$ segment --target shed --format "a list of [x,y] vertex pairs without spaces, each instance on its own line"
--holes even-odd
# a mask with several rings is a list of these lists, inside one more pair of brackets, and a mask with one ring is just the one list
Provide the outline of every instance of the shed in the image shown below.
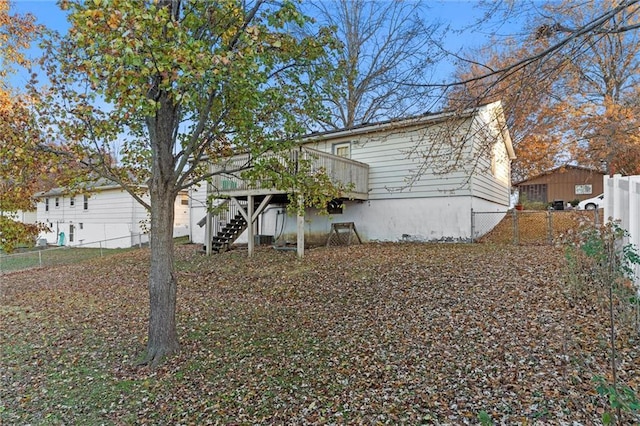
[[515,183],[514,187],[518,189],[520,197],[525,196],[527,200],[546,203],[550,203],[556,200],[562,200],[566,203],[576,200],[580,201],[603,193],[603,172],[586,167],[570,165],[565,165],[548,171],[537,176]]

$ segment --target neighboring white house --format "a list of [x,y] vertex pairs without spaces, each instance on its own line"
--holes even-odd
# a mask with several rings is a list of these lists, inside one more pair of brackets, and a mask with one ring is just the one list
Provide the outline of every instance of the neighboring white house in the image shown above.
[[[342,210],[336,208],[328,215],[309,208],[304,217],[304,238],[320,242],[328,236],[333,222],[353,222],[361,238],[370,241],[466,241],[471,239],[471,211],[506,212],[509,207],[511,162],[515,157],[510,137],[506,128],[501,103],[495,102],[460,114],[440,113],[356,127],[349,129],[311,135],[303,140],[300,155],[308,156],[336,180],[352,184],[352,193],[344,195]],[[191,217],[191,237],[194,242],[205,243],[205,230],[197,225],[204,215],[207,193],[215,193],[238,200],[253,198],[256,205],[262,204],[267,194],[272,195],[257,218],[254,232],[294,242],[301,222],[285,213],[286,192],[250,187],[241,181],[238,174],[225,173],[218,176],[210,185],[190,194],[195,200]]]
[[[49,226],[49,232],[40,233],[39,239],[55,245],[115,248],[130,247],[149,242],[145,224],[149,224],[147,210],[141,205],[127,192],[116,184],[105,184],[88,188],[85,192],[71,193],[65,188],[58,188],[42,193],[36,194],[37,208],[37,221]],[[185,191],[177,197],[175,204],[174,237],[189,235],[189,208],[188,195]],[[149,195],[144,195],[144,200],[149,203]]]
[[3,216],[11,218],[13,220],[27,224],[35,224],[37,221],[37,215],[35,210],[31,211],[25,211],[19,210],[15,212],[6,212],[0,211],[0,216]]

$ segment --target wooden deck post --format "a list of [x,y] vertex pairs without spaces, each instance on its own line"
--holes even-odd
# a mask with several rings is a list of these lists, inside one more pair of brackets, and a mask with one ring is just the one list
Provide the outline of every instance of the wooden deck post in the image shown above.
[[205,246],[206,256],[210,256],[212,251],[212,215],[210,211],[210,206],[208,206],[206,215],[205,232]]
[[205,234],[205,250],[206,256],[210,256],[212,252],[212,225],[211,202],[211,198],[209,195],[211,190],[210,186],[210,182],[207,181],[206,186],[206,211]]
[[248,198],[247,211],[247,215],[248,219],[247,222],[248,252],[248,256],[251,258],[254,252],[255,244],[254,233],[255,235],[254,226],[254,221],[253,217],[254,207],[254,196],[249,194]]
[[299,195],[298,201],[300,206],[303,206],[298,210],[297,221],[297,254],[299,258],[304,258],[304,242],[305,244],[304,227],[305,220],[304,211],[304,199],[302,195]]

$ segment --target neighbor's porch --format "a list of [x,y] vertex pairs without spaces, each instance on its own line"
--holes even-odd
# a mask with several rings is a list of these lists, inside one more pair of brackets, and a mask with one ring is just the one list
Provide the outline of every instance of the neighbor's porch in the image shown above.
[[[248,251],[250,257],[253,253],[255,244],[256,222],[259,216],[270,203],[283,201],[288,195],[296,192],[294,188],[278,188],[274,181],[268,179],[252,182],[242,178],[242,173],[252,168],[252,157],[248,154],[231,157],[210,165],[210,172],[215,175],[207,188],[208,200],[217,199],[222,201],[213,202],[206,217],[205,248],[208,255],[226,246],[227,247],[246,230],[248,234]],[[368,200],[368,188],[369,168],[367,164],[305,147],[298,147],[283,154],[268,153],[263,155],[273,158],[289,172],[304,169],[308,174],[325,173],[333,183],[342,185],[347,189],[339,196],[344,199],[361,200]],[[297,252],[299,257],[304,256],[304,215],[298,215],[297,220]],[[219,210],[218,215],[211,210]],[[300,167],[304,161],[305,168]]]

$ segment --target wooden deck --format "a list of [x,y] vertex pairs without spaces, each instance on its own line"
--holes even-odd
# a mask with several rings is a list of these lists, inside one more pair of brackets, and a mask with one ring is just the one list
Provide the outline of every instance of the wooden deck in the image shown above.
[[[368,186],[369,168],[367,164],[319,151],[304,147],[299,147],[282,154],[265,154],[260,158],[276,159],[285,167],[294,170],[298,170],[298,166],[302,161],[310,163],[310,173],[326,173],[334,184],[341,184],[350,189],[342,195],[343,198],[358,200],[367,200],[369,190]],[[240,174],[251,169],[252,159],[249,153],[232,157],[211,165],[210,171],[217,174],[213,177],[209,192],[217,194],[222,197],[232,197],[241,198],[249,196],[284,194],[294,192],[294,188],[277,188],[274,182],[270,180],[264,180],[252,183],[242,178]]]

